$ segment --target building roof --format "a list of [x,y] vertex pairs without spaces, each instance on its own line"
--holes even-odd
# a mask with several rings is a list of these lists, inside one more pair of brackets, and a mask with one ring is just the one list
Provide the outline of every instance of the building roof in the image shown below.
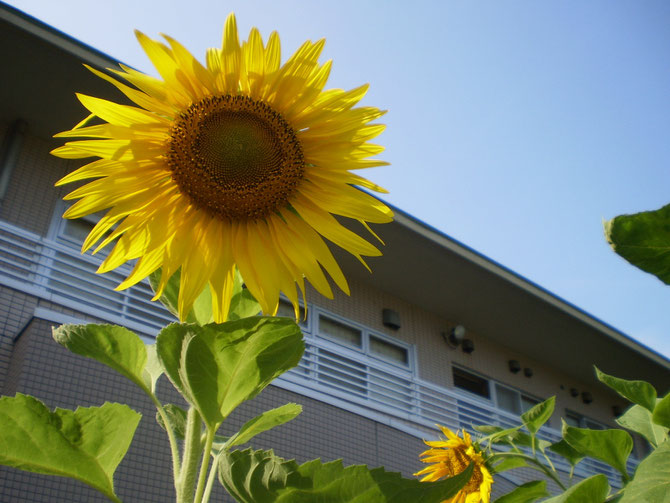
[[[587,382],[594,381],[593,363],[604,371],[622,377],[648,380],[664,392],[670,383],[670,360],[568,302],[395,207],[395,222],[374,227],[386,244],[383,257],[369,259],[374,274],[370,275],[359,263],[343,252],[335,251],[347,275],[420,306],[489,339]],[[83,68],[82,62],[100,68],[117,66],[119,61],[5,4],[0,3],[0,57],[8,71],[3,72],[3,84],[0,88],[0,120],[24,119],[28,124],[32,133],[47,138],[78,123],[86,112],[75,97],[74,91],[119,100],[119,95],[108,85]]]

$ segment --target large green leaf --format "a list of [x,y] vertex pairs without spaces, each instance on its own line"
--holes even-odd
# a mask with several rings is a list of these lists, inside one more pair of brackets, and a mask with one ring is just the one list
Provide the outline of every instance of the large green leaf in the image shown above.
[[614,429],[602,430],[594,430],[572,427],[564,423],[563,426],[563,438],[572,447],[578,451],[586,455],[603,461],[609,464],[616,469],[627,479],[628,475],[626,468],[626,462],[632,450],[633,444],[631,436],[623,430]]
[[622,498],[618,503],[670,503],[670,442],[664,442],[659,447],[640,463],[636,471],[635,476],[625,489]]
[[172,324],[161,331],[157,338],[157,351],[166,373],[175,386],[190,403],[195,406],[205,422],[210,426],[218,424],[235,408],[242,402],[255,396],[276,377],[298,364],[304,351],[301,331],[295,322],[284,318],[262,317],[252,317],[220,324],[214,323],[202,326],[195,324]]
[[654,407],[652,418],[653,422],[666,428],[670,428],[670,393],[667,395],[657,403],[655,409]]
[[623,427],[639,434],[649,441],[651,445],[655,447],[665,440],[668,434],[668,428],[655,424],[652,420],[652,414],[645,408],[639,405],[634,405],[628,409],[625,413],[616,420],[619,425]]
[[614,390],[622,396],[633,403],[640,405],[653,412],[656,402],[657,393],[654,387],[649,382],[638,380],[633,381],[621,379],[604,373],[595,367],[596,373],[599,380]]
[[74,353],[94,359],[110,367],[136,384],[147,393],[151,395],[151,384],[145,377],[144,372],[147,359],[147,351],[145,345],[138,335],[127,329],[116,325],[99,324],[73,325],[65,324],[53,329],[53,336],[56,341]]
[[657,210],[638,213],[631,215],[621,215],[605,223],[605,232],[607,240],[616,252],[632,264],[645,271],[654,275],[666,284],[670,284],[670,204]]
[[382,468],[370,469],[360,465],[345,467],[338,461],[323,464],[319,459],[299,465],[293,460],[288,461],[278,457],[271,451],[253,451],[249,449],[244,451],[232,451],[221,456],[219,464],[219,480],[236,499],[243,503],[311,503],[316,502],[341,503],[438,503],[455,495],[472,477],[473,465],[455,477],[438,482],[422,483],[415,479],[403,479],[400,474],[387,472]]
[[557,496],[543,501],[543,503],[603,503],[606,499],[609,493],[610,488],[607,479],[604,475],[600,474],[586,479],[568,489],[568,490]]
[[74,411],[56,408],[53,413],[40,401],[28,395],[18,394],[14,397],[0,397],[0,463],[32,472],[75,478],[95,488],[114,501],[120,501],[114,493],[113,474],[128,449],[141,416],[126,405],[106,403],[100,407],[78,408]]
[[302,406],[294,403],[289,403],[280,407],[266,411],[244,424],[237,433],[230,437],[227,443],[226,447],[231,447],[244,444],[256,435],[292,420],[300,414],[302,410]]
[[553,396],[543,402],[534,406],[520,416],[528,431],[534,436],[543,424],[544,425],[554,412],[555,402],[555,398]]
[[546,489],[546,481],[535,480],[521,485],[512,491],[496,499],[494,503],[532,503],[541,498],[549,496],[549,494]]

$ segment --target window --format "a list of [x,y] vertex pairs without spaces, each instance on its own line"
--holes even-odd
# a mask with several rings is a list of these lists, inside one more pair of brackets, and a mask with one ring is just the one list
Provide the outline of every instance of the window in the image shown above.
[[319,335],[328,337],[337,341],[338,342],[354,346],[361,348],[363,344],[362,331],[346,324],[321,314],[319,317]]
[[515,389],[496,383],[495,387],[496,405],[500,408],[508,412],[518,415],[522,414],[540,402],[540,400],[534,398]]
[[453,374],[454,386],[461,389],[488,399],[490,398],[489,381],[482,377],[457,367],[453,367]]
[[[291,302],[284,299],[280,299],[278,307],[277,316],[282,317],[286,317],[291,319],[295,319],[295,313],[294,308]],[[303,331],[309,330],[309,320],[306,316],[304,306],[301,305],[299,308],[299,319],[297,320],[298,324]]]
[[408,365],[408,352],[407,348],[404,348],[375,336],[370,336],[369,343],[370,353],[383,359],[387,359],[398,363],[402,365]]
[[62,203],[57,206],[48,235],[48,239],[44,241],[43,252],[40,265],[41,286],[48,292],[62,297],[75,304],[76,309],[119,323],[134,323],[140,325],[139,330],[145,329],[146,333],[151,333],[175,319],[160,303],[149,301],[154,296],[147,281],[143,281],[129,289],[121,291],[113,290],[131,271],[131,264],[124,265],[114,271],[101,275],[95,273],[98,267],[110,250],[104,249],[94,256],[89,252],[82,256],[80,252],[83,241],[99,220],[103,214],[90,215],[74,220],[60,218],[66,206]]
[[602,430],[610,428],[605,425],[580,414],[572,411],[566,410],[566,413],[564,419],[566,423],[570,426],[582,428],[587,428],[595,430]]

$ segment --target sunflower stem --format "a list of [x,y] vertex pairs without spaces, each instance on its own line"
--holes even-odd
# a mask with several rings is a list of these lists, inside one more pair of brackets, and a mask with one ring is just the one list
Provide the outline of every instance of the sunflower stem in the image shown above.
[[497,453],[492,456],[491,461],[497,458],[514,457],[522,459],[531,463],[536,466],[530,466],[530,468],[533,468],[539,471],[541,471],[554,481],[564,492],[567,488],[554,473],[550,470],[542,463],[534,457],[521,453],[507,452],[502,453]]
[[204,449],[202,453],[202,458],[194,502],[199,503],[203,502],[203,493],[205,489],[205,482],[206,482],[211,454],[211,450],[216,430],[216,427],[209,428],[208,426]]
[[175,491],[179,493],[179,484],[178,479],[181,467],[180,464],[180,454],[178,444],[173,430],[163,407],[159,400],[153,394],[149,394],[156,407],[165,427],[168,437],[171,451],[172,459],[173,475],[175,487]]
[[184,443],[184,449],[181,470],[179,474],[178,486],[177,503],[192,503],[194,500],[194,491],[198,462],[202,450],[201,433],[202,425],[200,417],[197,411],[194,407],[190,407],[187,414],[187,418]]
[[214,457],[205,488],[205,490],[203,494],[202,503],[205,503],[209,502],[210,495],[212,490],[214,481],[218,470],[217,464],[219,459],[218,455]]

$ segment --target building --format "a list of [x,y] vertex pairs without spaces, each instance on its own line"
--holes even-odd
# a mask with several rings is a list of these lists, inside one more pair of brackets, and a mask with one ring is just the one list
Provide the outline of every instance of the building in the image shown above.
[[[284,376],[257,398],[241,407],[224,427],[231,430],[261,411],[292,401],[304,404],[304,413],[294,421],[256,438],[254,448],[274,448],[278,454],[301,461],[317,457],[385,467],[408,476],[421,467],[417,456],[424,448],[421,439],[436,436],[435,422],[457,429],[480,423],[513,424],[523,409],[555,394],[557,401],[556,413],[543,433],[545,439],[557,438],[561,416],[574,425],[608,427],[626,403],[595,380],[592,364],[615,376],[648,380],[664,393],[670,382],[670,361],[568,303],[397,209],[395,222],[376,229],[386,244],[383,257],[371,260],[373,276],[345,253],[337,256],[351,282],[352,297],[338,294],[333,302],[312,293],[307,318],[302,324],[308,349],[300,366]],[[111,290],[128,271],[95,276],[98,258],[79,255],[80,244],[93,220],[62,220],[64,188],[54,188],[54,182],[79,164],[53,157],[48,152],[63,142],[51,139],[53,134],[70,128],[85,116],[75,91],[119,101],[114,89],[83,68],[82,62],[101,69],[118,64],[111,58],[6,5],[0,4],[0,53],[4,66],[0,95],[0,388],[5,396],[20,392],[35,395],[53,408],[98,405],[107,400],[128,403],[144,415],[129,454],[117,470],[116,489],[123,501],[167,501],[172,495],[169,455],[162,431],[155,425],[153,407],[132,385],[99,364],[70,354],[50,339],[52,325],[90,320],[123,324],[150,339],[171,316],[151,301],[147,284],[120,293]],[[79,482],[26,473],[0,467],[0,501],[106,501],[103,497]],[[576,469],[578,477],[605,472],[613,484],[621,484],[613,470],[598,461],[586,460]],[[528,474],[513,472],[494,487],[499,495],[526,479]],[[164,378],[160,392],[167,402],[178,399]],[[646,447],[638,438],[635,453],[643,456]],[[466,340],[449,337],[454,330]]]

